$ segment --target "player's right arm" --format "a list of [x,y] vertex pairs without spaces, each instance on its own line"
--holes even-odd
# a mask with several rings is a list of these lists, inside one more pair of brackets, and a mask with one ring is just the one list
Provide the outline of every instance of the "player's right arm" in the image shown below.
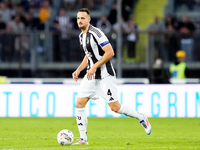
[[78,68],[72,73],[72,75],[73,79],[77,82],[79,74],[80,74],[80,72],[86,68],[88,64],[87,61],[87,57],[85,56],[82,61]]

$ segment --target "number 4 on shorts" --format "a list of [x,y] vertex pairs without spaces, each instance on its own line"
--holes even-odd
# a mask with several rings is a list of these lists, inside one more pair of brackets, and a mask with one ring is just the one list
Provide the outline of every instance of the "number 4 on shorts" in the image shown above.
[[111,89],[108,89],[107,94],[108,95],[112,96],[112,94],[110,90]]

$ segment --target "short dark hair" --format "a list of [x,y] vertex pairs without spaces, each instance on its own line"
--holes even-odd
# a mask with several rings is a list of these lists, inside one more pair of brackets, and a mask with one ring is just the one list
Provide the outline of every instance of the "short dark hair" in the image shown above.
[[87,8],[81,8],[81,10],[80,8],[78,12],[86,12],[90,17],[90,10]]

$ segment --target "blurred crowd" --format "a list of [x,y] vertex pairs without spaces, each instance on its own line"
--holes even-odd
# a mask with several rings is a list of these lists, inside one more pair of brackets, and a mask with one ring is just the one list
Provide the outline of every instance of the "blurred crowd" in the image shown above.
[[148,26],[147,30],[152,38],[153,48],[155,48],[158,52],[158,56],[156,57],[160,58],[165,61],[174,61],[175,59],[175,54],[178,50],[182,49],[186,52],[187,56],[186,62],[191,62],[200,58],[196,55],[198,51],[199,44],[200,43],[196,42],[199,38],[199,34],[196,34],[199,30],[195,25],[191,19],[185,14],[180,18],[176,18],[170,15],[166,16],[166,17],[163,21],[159,21],[159,17],[155,16],[153,23]]
[[[76,13],[78,9],[84,7],[88,7],[91,11],[95,11],[104,12],[102,16],[93,18],[91,23],[101,29],[110,37],[113,30],[117,30],[117,0],[60,0],[56,1],[50,0],[22,0],[14,1],[10,0],[6,1],[1,0],[0,5],[0,61],[15,61],[20,58],[25,59],[23,60],[30,63],[30,38],[29,33],[35,31],[47,31],[53,33],[53,47],[54,51],[53,53],[54,61],[70,61],[71,57],[69,50],[70,48],[70,43],[72,43],[73,38],[69,37],[71,32],[77,29],[76,18],[69,15],[73,11]],[[122,11],[123,19],[127,21],[129,19],[129,15],[132,11],[134,1],[123,1]],[[44,38],[40,38],[39,43],[37,50],[40,53],[44,52]],[[126,31],[127,33],[132,32],[136,32],[127,28]]]
[[[77,29],[76,20],[77,19],[68,14],[82,7],[88,7],[91,11],[96,10],[101,12],[101,16],[92,18],[91,24],[99,28],[107,35],[115,50],[116,50],[116,33],[119,28],[119,22],[117,22],[117,0],[60,0],[56,1],[50,0],[18,0],[18,2],[10,0],[5,1],[1,0],[0,5],[0,61],[11,61],[22,58],[27,62],[30,62],[30,37],[28,32],[39,31],[47,31],[53,33],[53,61],[72,61],[73,52],[70,52],[72,44],[75,40],[70,36],[71,32]],[[151,40],[150,50],[150,54],[153,60],[158,58],[167,62],[175,60],[175,55],[178,50],[181,49],[185,51],[187,55],[186,61],[189,62],[199,59],[199,55],[194,55],[199,44],[198,40],[200,36],[193,33],[198,30],[195,25],[187,15],[183,15],[182,18],[175,18],[169,15],[161,21],[156,15],[151,24],[146,28],[146,32],[148,33]],[[122,19],[121,17],[123,40],[123,50],[126,49],[128,58],[132,58],[134,60],[136,57],[136,44],[139,38],[139,34],[141,30],[140,25],[137,24],[131,15],[133,11],[136,1],[131,1],[123,0],[122,3]],[[44,52],[43,41],[41,37],[37,50],[40,53]],[[176,0],[179,3],[184,1]],[[77,47],[76,43],[72,45]],[[194,0],[193,1],[198,2],[198,0]],[[184,0],[185,3],[188,0]]]
[[[109,14],[109,19],[112,24],[116,22],[116,15],[117,11],[116,4],[116,0],[60,0],[55,1],[51,0],[14,0],[16,1],[9,0],[5,0],[7,1],[0,0],[0,13],[1,25],[0,30],[6,30],[11,31],[18,32],[26,30],[40,30],[49,29],[48,26],[45,26],[45,23],[49,21],[50,25],[53,25],[53,21],[59,21],[59,25],[60,23],[68,25],[69,24],[72,18],[69,18],[68,13],[74,10],[76,10],[76,11],[80,8],[85,7],[89,8],[91,11],[94,10],[100,10],[102,11],[106,6],[107,11],[103,12],[108,16]],[[132,11],[132,6],[134,2],[128,2],[124,1],[123,4],[123,15],[125,19],[129,19],[127,14]],[[125,8],[124,7],[128,7],[129,8]],[[65,17],[67,18],[65,21]],[[62,27],[60,28],[63,28],[63,24]]]
[[200,7],[200,0],[174,0],[174,10],[177,11],[183,11],[181,10],[188,11],[186,10],[195,11],[199,11]]

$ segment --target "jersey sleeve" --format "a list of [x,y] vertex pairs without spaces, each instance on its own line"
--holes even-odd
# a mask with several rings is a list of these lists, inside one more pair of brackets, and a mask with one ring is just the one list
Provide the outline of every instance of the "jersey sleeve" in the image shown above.
[[104,33],[100,30],[99,31],[101,36],[98,36],[96,37],[99,45],[103,48],[105,46],[110,43],[108,39]]

